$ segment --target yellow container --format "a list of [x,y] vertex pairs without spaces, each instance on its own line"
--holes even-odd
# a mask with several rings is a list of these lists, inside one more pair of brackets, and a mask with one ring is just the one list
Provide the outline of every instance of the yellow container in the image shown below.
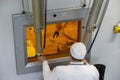
[[120,33],[120,26],[119,25],[115,25],[113,29],[113,30],[115,34]]

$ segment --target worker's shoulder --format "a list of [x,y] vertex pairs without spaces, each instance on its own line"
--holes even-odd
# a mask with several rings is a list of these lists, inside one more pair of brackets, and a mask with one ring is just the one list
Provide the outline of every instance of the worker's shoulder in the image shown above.
[[[56,66],[55,68],[60,70],[61,69],[67,69],[76,67],[77,66],[66,65],[62,65],[60,66]],[[96,67],[93,65],[80,65],[79,67],[82,68],[84,68],[95,69],[96,71]]]
[[96,74],[99,74],[97,68],[93,65],[89,65],[88,68],[89,66],[89,70],[94,72],[95,73],[96,71]]
[[62,69],[68,67],[68,65],[63,65],[59,66],[56,66],[56,69]]
[[69,66],[68,65],[65,65],[61,66],[56,66],[54,69],[58,71],[60,71],[68,69]]
[[96,67],[93,65],[87,65],[87,67],[89,67],[91,69],[95,69],[96,71]]
[[[66,69],[67,68],[68,69],[68,68],[71,68],[71,65],[61,65],[61,66],[56,66],[55,68],[57,69]],[[94,65],[81,65],[81,69],[83,67],[83,68],[90,68],[90,69],[95,69],[96,70],[96,67]],[[73,66],[72,67],[73,67]],[[75,66],[74,66],[75,67]]]
[[91,65],[91,68],[96,69],[98,69],[93,65]]

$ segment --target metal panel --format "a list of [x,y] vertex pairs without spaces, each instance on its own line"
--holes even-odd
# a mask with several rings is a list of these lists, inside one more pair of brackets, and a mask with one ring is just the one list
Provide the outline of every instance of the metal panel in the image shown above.
[[[30,67],[26,67],[30,64],[28,63],[27,62],[26,49],[25,36],[24,31],[25,25],[29,24],[30,23],[28,19],[29,19],[30,16],[26,15],[15,15],[13,16],[14,28],[14,32],[15,46],[16,60],[17,73],[19,74],[24,73],[30,72],[37,71],[41,70],[41,67],[37,65],[34,66],[34,65]],[[39,65],[41,65],[40,63]]]
[[[30,25],[33,24],[32,15],[30,14],[16,14],[18,15],[13,15],[14,35],[15,47],[16,61],[16,65],[17,73],[20,74],[32,72],[41,71],[42,69],[41,63],[37,62],[28,63],[27,60],[27,54],[26,52],[28,51],[26,51],[25,30],[26,25]],[[52,11],[48,11],[47,16],[47,23],[55,23],[59,21],[63,21],[76,20],[80,20],[85,19],[87,12],[88,9],[84,8],[81,9],[81,8],[77,9],[73,9],[65,10]],[[60,64],[68,64],[69,60],[69,57],[64,57],[66,58],[62,58],[51,60],[49,60],[49,62],[51,66],[52,67],[53,67]],[[60,15],[62,16],[59,16],[53,17],[53,14]]]
[[71,9],[66,9],[56,10],[48,11],[47,18],[47,22],[50,23],[64,21],[66,21],[80,19],[78,20],[83,19],[87,16],[88,10],[88,8],[69,8]]

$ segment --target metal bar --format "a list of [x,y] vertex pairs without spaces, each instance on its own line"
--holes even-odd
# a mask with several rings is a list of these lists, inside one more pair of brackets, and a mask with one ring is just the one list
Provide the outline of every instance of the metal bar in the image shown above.
[[34,19],[33,17],[34,21],[35,29],[37,27],[38,28],[42,27],[44,23],[44,15],[45,17],[44,13],[45,13],[43,8],[44,8],[43,4],[44,6],[43,2],[44,4],[44,0],[32,0],[32,5],[33,11],[33,15]]
[[91,32],[93,31],[90,31],[92,27],[93,29],[96,25],[97,20],[102,6],[104,0],[94,0],[93,5],[91,10],[90,15],[88,19],[88,21],[86,27],[86,31],[83,39],[83,43],[87,46],[89,42],[90,38],[92,34]]
[[101,13],[98,19],[97,23],[98,27],[101,26],[103,20],[107,7],[110,0],[104,0],[104,2],[102,8]]
[[43,11],[44,15],[43,13],[44,18],[43,21],[44,35],[44,41],[43,48],[47,47],[46,46],[46,32],[47,28],[46,30],[47,18],[47,0],[44,0],[44,5],[42,6],[44,6]]
[[45,7],[45,1],[47,0],[32,0],[33,12],[34,28],[35,28],[36,40],[37,51],[37,55],[41,55],[40,54],[42,51],[42,32],[41,31],[44,26],[45,28],[45,20],[46,22],[45,17],[46,14],[45,13],[46,8]]

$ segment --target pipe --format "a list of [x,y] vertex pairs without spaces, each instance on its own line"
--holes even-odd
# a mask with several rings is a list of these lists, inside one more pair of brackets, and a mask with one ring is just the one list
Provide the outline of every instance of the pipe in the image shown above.
[[107,8],[109,1],[110,0],[104,0],[104,1],[101,12],[100,14],[97,22],[98,28],[94,38],[93,39],[93,40],[87,52],[88,54],[90,52],[93,45],[95,41],[101,27],[102,22]]
[[32,8],[33,12],[33,15],[34,27],[35,32],[36,36],[36,43],[37,51],[37,55],[41,55],[40,54],[42,51],[42,32],[41,31],[44,26],[45,28],[45,4],[44,6],[45,1],[44,3],[45,0],[32,0],[32,6],[33,10]]
[[103,20],[107,7],[110,0],[104,0],[104,3],[103,3],[101,12],[97,22],[98,27],[101,26]]
[[88,46],[89,41],[92,34],[92,32],[91,34],[92,30],[96,27],[97,20],[102,6],[104,0],[94,0],[93,5],[91,10],[90,15],[88,19],[86,27],[86,31],[82,42],[87,46]]

